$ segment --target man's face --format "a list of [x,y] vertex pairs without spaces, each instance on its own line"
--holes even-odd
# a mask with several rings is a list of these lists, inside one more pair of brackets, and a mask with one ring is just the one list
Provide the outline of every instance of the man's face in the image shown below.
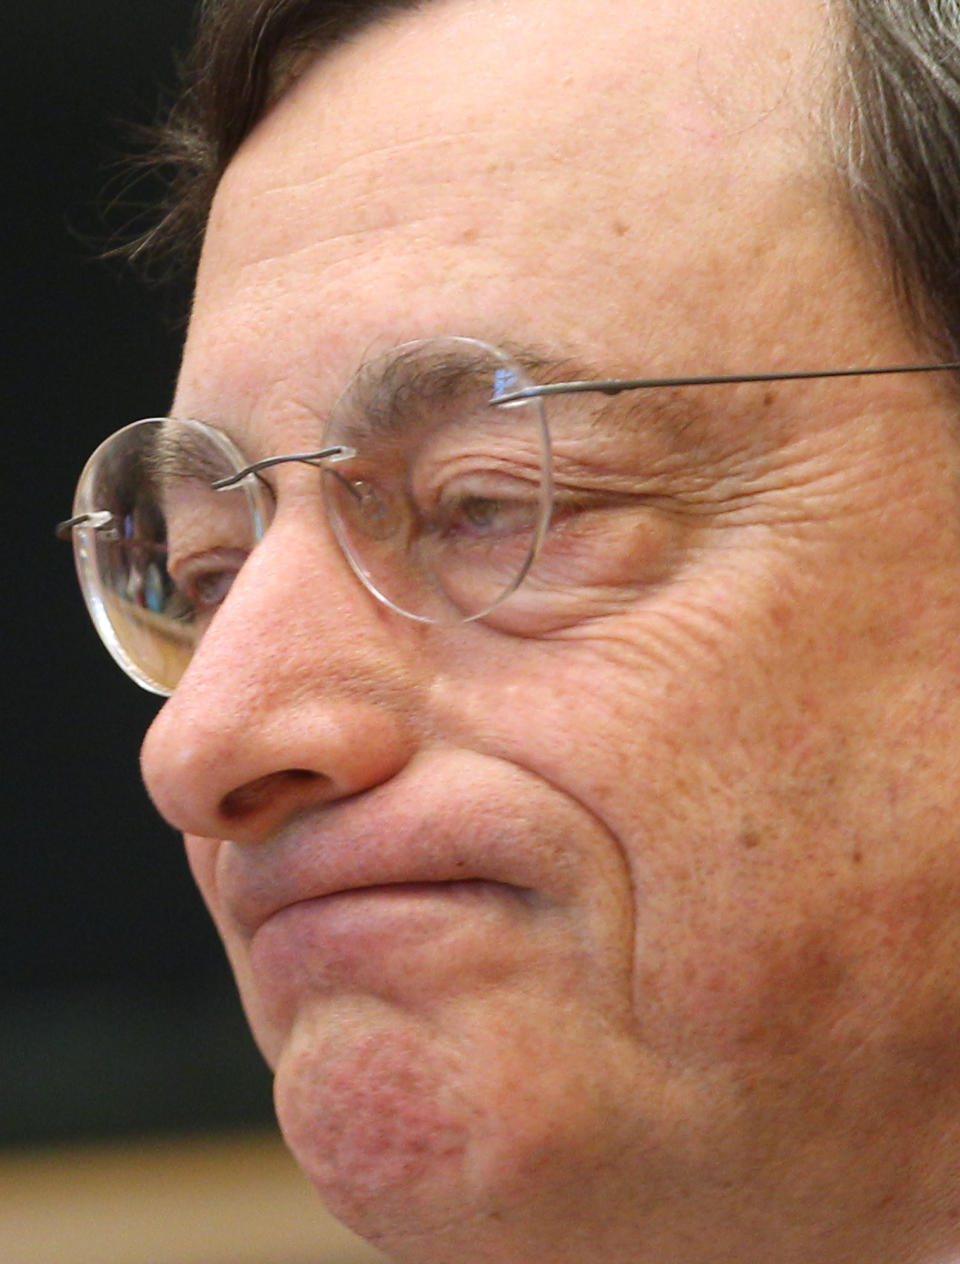
[[[557,475],[568,508],[551,548],[577,556],[579,522],[608,524],[603,575],[580,574],[571,618],[521,636],[487,624],[419,625],[378,604],[350,572],[325,523],[318,472],[289,464],[271,472],[277,512],[144,744],[144,775],[161,812],[186,832],[191,865],[224,939],[256,1037],[276,1073],[278,1114],[291,1147],[335,1212],[403,1261],[886,1260],[901,1237],[937,1244],[956,1209],[940,1196],[958,1159],[960,713],[958,460],[944,381],[910,377],[774,387],[652,407],[642,395],[576,405],[597,439],[589,467]],[[227,171],[213,209],[174,411],[225,429],[252,459],[321,446],[325,418],[359,364],[391,345],[435,335],[467,335],[613,375],[821,368],[919,359],[846,218],[817,149],[818,103],[830,89],[829,57],[817,7],[791,0],[601,6],[584,0],[452,1],[367,32],[314,67],[255,131]]]

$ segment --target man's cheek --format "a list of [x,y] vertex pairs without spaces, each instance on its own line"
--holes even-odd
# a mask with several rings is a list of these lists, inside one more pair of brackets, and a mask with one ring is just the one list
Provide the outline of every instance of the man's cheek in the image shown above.
[[216,890],[216,867],[220,844],[218,840],[185,835],[184,840],[185,849],[189,866],[194,879],[211,913],[219,926],[218,911],[218,900]]
[[217,840],[186,835],[184,841],[190,870],[218,931],[235,980],[240,999],[254,1038],[266,1062],[272,1067],[278,1058],[285,1032],[278,1027],[269,1014],[265,998],[260,994],[251,966],[248,943],[221,907],[217,881],[217,865],[223,844]]

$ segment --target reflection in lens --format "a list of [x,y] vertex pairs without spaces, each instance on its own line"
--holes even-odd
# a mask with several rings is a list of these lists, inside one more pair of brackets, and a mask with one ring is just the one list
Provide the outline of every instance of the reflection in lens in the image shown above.
[[531,384],[521,367],[498,349],[471,339],[447,338],[407,344],[364,367],[345,391],[331,417],[324,442],[354,449],[358,455],[326,471],[326,497],[331,522],[348,560],[365,584],[392,608],[427,622],[448,622],[483,617],[511,595],[528,571],[547,528],[550,501],[549,442],[539,399],[508,409],[491,406],[494,395]]
[[75,513],[109,512],[110,523],[99,527],[81,525],[73,531],[80,578],[97,627],[114,657],[138,682],[154,692],[169,695],[181,677],[205,629],[240,566],[263,531],[265,504],[256,480],[248,480],[229,491],[217,492],[209,484],[242,468],[243,457],[223,435],[199,422],[152,419],[130,425],[106,441],[91,457],[78,485]]

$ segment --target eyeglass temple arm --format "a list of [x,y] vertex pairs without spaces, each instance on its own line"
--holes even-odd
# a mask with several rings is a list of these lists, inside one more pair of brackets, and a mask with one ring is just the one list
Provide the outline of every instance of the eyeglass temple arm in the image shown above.
[[495,393],[490,402],[493,406],[502,406],[555,395],[594,392],[613,396],[622,392],[641,389],[752,383],[917,373],[943,372],[960,370],[960,362],[921,364],[811,371],[776,372],[728,375],[712,375],[660,378],[618,379],[574,381],[532,386],[514,390]]

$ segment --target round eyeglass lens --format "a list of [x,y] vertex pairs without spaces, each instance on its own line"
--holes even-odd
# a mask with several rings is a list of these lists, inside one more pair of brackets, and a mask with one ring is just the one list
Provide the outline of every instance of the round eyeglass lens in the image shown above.
[[329,419],[324,442],[356,454],[324,467],[326,502],[331,523],[349,563],[367,587],[389,607],[423,622],[455,622],[481,618],[507,599],[521,583],[533,563],[549,523],[551,499],[549,438],[539,398],[497,407],[496,396],[533,385],[522,366],[501,350],[472,339],[451,337],[408,343],[365,365],[345,390]]
[[151,692],[169,696],[177,684],[206,628],[243,562],[266,528],[269,503],[258,480],[252,479],[218,492],[210,485],[243,469],[246,459],[223,434],[199,422],[157,418],[135,422],[110,437],[95,451],[81,474],[74,503],[74,517],[81,519],[73,530],[75,557],[84,596],[98,632],[116,661],[136,681]]

